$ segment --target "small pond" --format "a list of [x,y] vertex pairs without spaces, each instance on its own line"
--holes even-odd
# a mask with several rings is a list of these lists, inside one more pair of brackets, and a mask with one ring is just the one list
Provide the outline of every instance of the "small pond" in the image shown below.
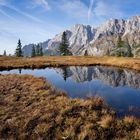
[[93,96],[98,96],[103,98],[107,104],[108,104],[114,109],[117,111],[117,115],[120,116],[129,115],[133,115],[137,117],[140,117],[140,73],[133,71],[125,69],[119,69],[110,67],[96,66],[83,67],[75,66],[70,66],[72,67],[52,68],[41,69],[29,70],[30,69],[16,70],[4,71],[0,72],[0,74],[30,74],[38,77],[42,76],[46,78],[46,80],[50,82],[56,88],[61,89],[67,92],[68,96],[71,98],[85,98]]

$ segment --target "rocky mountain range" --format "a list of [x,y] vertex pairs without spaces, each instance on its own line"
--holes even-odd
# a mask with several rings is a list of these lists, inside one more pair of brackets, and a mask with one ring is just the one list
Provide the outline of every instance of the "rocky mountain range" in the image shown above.
[[57,68],[55,69],[57,73],[61,75],[65,80],[70,77],[76,82],[79,83],[81,83],[94,80],[100,80],[104,82],[104,83],[113,87],[117,87],[122,86],[122,87],[127,85],[128,86],[136,89],[140,89],[140,74],[135,72],[135,71],[126,70],[108,67],[99,66],[93,67],[87,67],[71,66],[72,67]]
[[[122,40],[127,41],[127,44],[129,44],[130,47],[131,45],[132,53],[136,56],[140,56],[140,16],[135,16],[126,20],[120,19],[112,19],[97,27],[95,27],[88,25],[77,24],[75,25],[71,28],[65,31],[67,33],[67,37],[69,42],[69,48],[73,55],[84,55],[87,49],[88,55],[98,56],[101,56],[106,55],[112,51],[112,49],[116,47],[117,41],[119,36],[121,36]],[[58,34],[53,38],[46,41],[40,44],[44,47],[43,48],[44,54],[49,55],[59,55],[59,45],[61,41],[62,36],[62,32]],[[30,44],[23,47],[23,51],[25,56],[30,56],[33,44]],[[126,45],[126,49],[127,48],[127,45]],[[127,49],[126,50],[127,53]]]

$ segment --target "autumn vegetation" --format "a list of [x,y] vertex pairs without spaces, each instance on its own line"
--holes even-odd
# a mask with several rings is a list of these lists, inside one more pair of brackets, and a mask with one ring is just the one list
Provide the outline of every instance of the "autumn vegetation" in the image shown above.
[[[60,90],[57,90],[51,85],[43,78],[36,78],[30,75],[0,75],[0,132],[0,139],[8,139],[12,140],[16,139],[23,140],[32,140],[36,139],[47,140],[106,140],[113,139],[111,140],[130,139],[140,139],[140,120],[135,118],[132,116],[128,116],[121,118],[117,118],[116,114],[102,99],[93,97],[94,98],[80,99],[71,99],[67,97],[66,93]],[[0,70],[4,70],[20,68],[29,68],[33,69],[38,68],[52,67],[71,66],[91,66],[98,65],[113,66],[121,68],[126,68],[135,70],[140,71],[140,58],[109,57],[75,56],[46,56],[29,58],[21,57],[14,57],[0,56]]]
[[106,57],[108,56],[102,57],[84,56],[44,56],[42,57],[27,58],[11,57],[0,57],[0,70],[14,69],[17,68],[34,68],[32,69],[38,68],[53,67],[70,66],[92,66],[97,65],[112,66],[122,68],[126,68],[135,70],[140,71],[140,58],[120,57]]
[[133,117],[126,117],[118,119],[116,116],[114,111],[105,104],[103,100],[99,98],[77,99],[72,99],[68,98],[64,92],[56,90],[43,78],[36,78],[32,76],[28,75],[0,75],[0,93],[0,139],[6,139],[15,140],[13,139],[25,140],[29,139],[32,140],[36,139],[45,140],[107,140],[112,139],[116,140],[125,139],[140,139],[140,121]]

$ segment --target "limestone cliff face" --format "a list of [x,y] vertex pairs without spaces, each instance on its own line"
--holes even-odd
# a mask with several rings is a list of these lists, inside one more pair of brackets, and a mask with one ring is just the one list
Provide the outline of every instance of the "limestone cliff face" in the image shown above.
[[[108,50],[110,50],[116,46],[117,40],[119,35],[121,35],[123,40],[127,40],[130,45],[133,46],[133,44],[137,44],[136,45],[140,44],[140,16],[136,16],[127,20],[123,20],[113,19],[109,21],[108,21],[104,24],[102,26],[98,27],[97,32],[92,42],[90,42],[91,46],[88,51],[90,55],[106,55]],[[132,48],[135,56],[135,53],[138,57],[139,53],[136,54],[135,52],[135,48]]]
[[[133,46],[133,44],[137,45],[140,44],[140,16],[135,16],[131,18],[130,18],[127,20],[112,19],[106,22],[98,27],[94,28],[93,26],[87,25],[87,26],[79,24],[75,25],[71,28],[67,30],[66,30],[68,41],[69,39],[69,47],[73,55],[84,55],[85,51],[87,50],[89,55],[93,55],[98,56],[96,55],[102,56],[107,54],[107,52],[116,46],[116,43],[119,35],[120,36],[121,35],[123,40],[128,40],[129,44]],[[42,43],[44,50],[45,53],[49,55],[59,55],[59,50],[58,48],[61,41],[62,35],[62,33],[59,34],[54,37],[54,38]],[[29,51],[29,53],[31,49],[30,44],[28,48],[28,46],[23,47],[26,48],[25,52]],[[133,52],[135,53],[135,48],[132,48]],[[137,53],[135,54],[139,55],[139,53]]]

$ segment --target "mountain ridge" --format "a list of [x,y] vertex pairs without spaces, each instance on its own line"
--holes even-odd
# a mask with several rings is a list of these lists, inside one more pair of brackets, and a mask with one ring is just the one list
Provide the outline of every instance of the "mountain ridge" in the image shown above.
[[[88,54],[94,56],[103,56],[107,54],[107,52],[111,50],[116,47],[117,39],[118,41],[118,36],[121,36],[123,40],[128,40],[128,43],[133,47],[133,44],[139,45],[140,43],[140,15],[139,15],[128,18],[127,20],[121,19],[111,19],[109,20],[97,27],[90,25],[77,24],[65,31],[67,33],[67,37],[69,42],[69,48],[73,55],[84,55],[86,50],[87,50]],[[60,55],[59,52],[59,45],[61,41],[62,36],[62,32],[58,34],[53,38],[48,40],[42,43],[43,47],[44,54],[49,55]],[[31,46],[34,44],[30,44],[23,47],[23,51],[25,56],[30,56],[28,52],[31,52]],[[137,55],[140,55],[140,49],[136,49],[138,50]],[[135,49],[133,48],[132,47],[132,52],[135,53]]]

